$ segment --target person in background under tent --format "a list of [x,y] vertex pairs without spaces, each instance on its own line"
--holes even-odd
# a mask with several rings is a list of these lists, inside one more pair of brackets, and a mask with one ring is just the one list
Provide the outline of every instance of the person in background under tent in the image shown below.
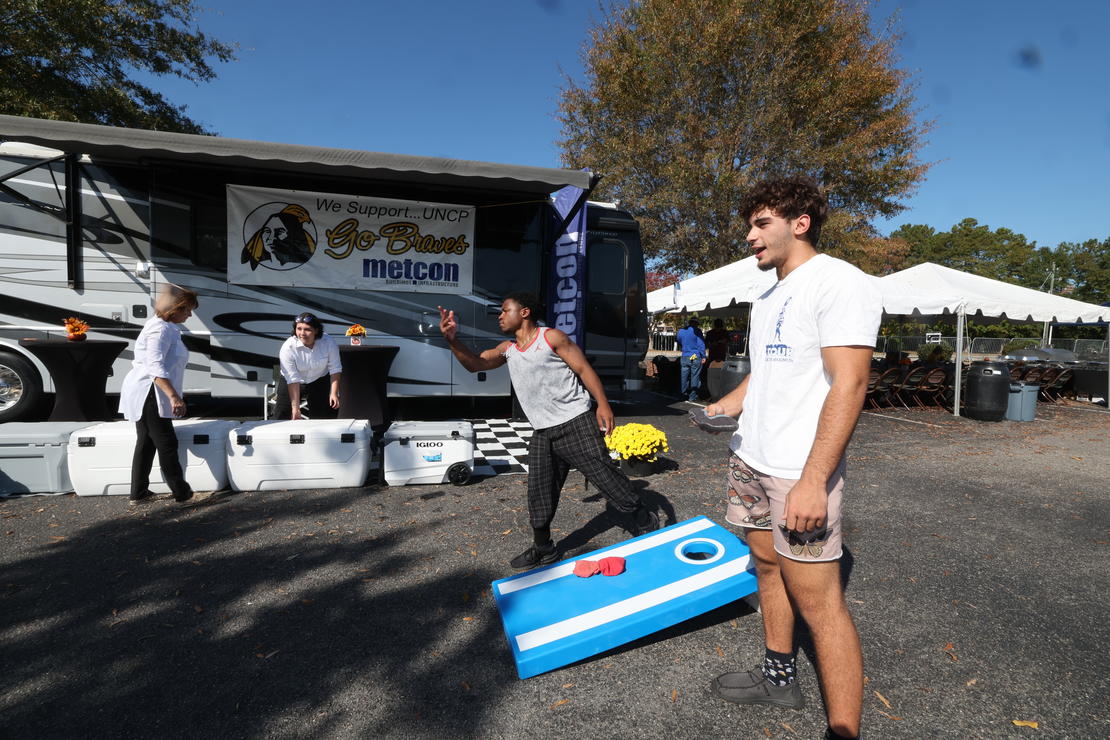
[[684,398],[691,402],[697,401],[702,367],[706,361],[706,346],[696,318],[690,318],[687,327],[676,333],[676,340],[681,353],[680,364],[680,389]]

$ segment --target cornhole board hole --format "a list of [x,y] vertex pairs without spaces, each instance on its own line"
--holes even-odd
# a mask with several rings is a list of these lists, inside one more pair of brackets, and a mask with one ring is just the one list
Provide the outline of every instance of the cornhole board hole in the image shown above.
[[371,430],[367,420],[339,419],[301,420],[246,422],[233,429],[227,434],[227,463],[229,484],[237,491],[291,490],[358,487],[365,483],[370,468],[371,448]]
[[472,423],[460,421],[422,422],[414,421],[392,423],[383,436],[383,478],[388,485],[453,483],[460,486],[469,481],[474,468],[475,433]]
[[[74,490],[77,496],[111,495],[125,495],[130,493],[131,470],[136,441],[136,424],[128,420],[95,424],[73,432],[69,437],[67,466]],[[225,439],[228,432],[236,423],[230,420],[184,419],[172,421],[179,447],[178,452],[186,481],[195,492],[220,491],[227,486]],[[169,493],[170,489],[163,478],[156,453],[149,478],[149,489],[155,493]]]
[[[729,531],[702,516],[582,556],[492,582],[492,590],[520,678],[528,678],[592,656],[673,625],[757,592],[754,565],[746,545]],[[594,560],[614,556],[625,557],[626,571],[618,576],[577,577],[573,572],[576,560]]]
[[61,493],[74,491],[68,474],[67,455],[67,444],[72,433],[97,423],[86,421],[82,422],[11,422],[0,425],[0,494]]

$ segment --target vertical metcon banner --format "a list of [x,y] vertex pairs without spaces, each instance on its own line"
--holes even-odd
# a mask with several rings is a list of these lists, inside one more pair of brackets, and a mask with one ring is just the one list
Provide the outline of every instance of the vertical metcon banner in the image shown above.
[[324,287],[371,290],[468,294],[472,290],[475,207],[467,206],[228,185],[227,189],[228,281],[236,284]]
[[580,347],[584,347],[585,331],[585,321],[586,221],[586,204],[583,189],[567,185],[552,196],[554,206],[561,224],[576,205],[582,200],[580,206],[563,231],[559,233],[550,258],[546,300],[548,325],[563,331]]

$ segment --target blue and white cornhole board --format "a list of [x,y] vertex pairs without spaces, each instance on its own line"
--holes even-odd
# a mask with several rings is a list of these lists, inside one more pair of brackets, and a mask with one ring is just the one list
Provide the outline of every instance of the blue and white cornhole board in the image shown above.
[[[492,582],[492,589],[520,678],[528,678],[605,651],[757,592],[754,568],[747,546],[727,530],[702,516],[582,556]],[[618,576],[577,577],[573,572],[576,560],[597,560],[611,555],[626,558],[626,571]]]

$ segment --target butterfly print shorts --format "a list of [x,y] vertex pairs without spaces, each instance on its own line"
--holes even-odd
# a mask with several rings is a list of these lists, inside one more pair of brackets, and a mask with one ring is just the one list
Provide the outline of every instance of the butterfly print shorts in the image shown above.
[[840,466],[828,483],[828,508],[825,525],[816,530],[800,533],[785,530],[782,526],[785,518],[786,497],[797,480],[771,476],[753,469],[732,452],[729,458],[727,478],[727,500],[726,521],[741,528],[768,530],[772,532],[775,550],[782,556],[801,561],[829,561],[839,559],[842,553],[841,518],[841,503],[844,484],[844,465]]

